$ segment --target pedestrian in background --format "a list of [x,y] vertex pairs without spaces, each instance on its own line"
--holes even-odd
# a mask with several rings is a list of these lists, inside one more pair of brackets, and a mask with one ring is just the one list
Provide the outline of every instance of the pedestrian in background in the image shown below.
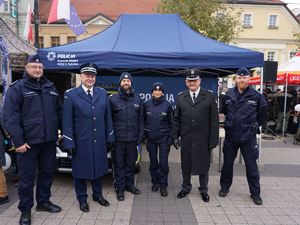
[[178,193],[177,198],[182,198],[189,194],[192,188],[191,179],[191,175],[198,175],[200,185],[199,189],[202,200],[205,202],[209,202],[208,187],[208,173],[210,166],[211,151],[218,144],[219,136],[219,118],[216,100],[213,94],[200,86],[201,82],[200,73],[197,69],[193,69],[189,71],[188,70],[185,82],[188,89],[178,95],[176,101],[176,108],[174,116],[174,124],[172,132],[172,136],[174,140],[173,144],[176,149],[181,146],[181,165],[183,182],[182,185],[182,190]]
[[260,178],[256,160],[258,159],[259,151],[259,147],[257,143],[256,135],[260,126],[262,126],[267,118],[267,108],[268,106],[264,96],[249,86],[250,73],[248,69],[244,68],[240,68],[236,74],[236,87],[232,88],[227,91],[224,103],[222,107],[222,111],[225,115],[225,138],[223,146],[223,151],[224,157],[220,180],[221,189],[219,192],[219,197],[226,197],[232,184],[233,176],[233,166],[237,154],[239,148],[245,161],[247,179],[252,199],[255,204],[262,205],[262,200],[260,194],[260,185],[259,180]]
[[135,93],[132,87],[133,81],[131,74],[127,72],[123,72],[120,77],[119,82],[119,92],[110,97],[110,103],[112,111],[113,128],[114,128],[116,142],[113,153],[114,183],[115,188],[117,195],[117,199],[122,202],[125,198],[124,193],[125,190],[134,194],[139,194],[141,193],[139,189],[135,187],[134,182],[135,163],[137,159],[137,145],[141,144],[143,137],[143,124],[142,101],[139,95]]
[[96,81],[97,69],[97,65],[90,63],[81,65],[80,72],[81,85],[76,88],[68,90],[65,94],[63,112],[63,134],[64,146],[72,156],[72,174],[74,178],[74,183],[76,195],[80,209],[84,212],[89,212],[89,207],[87,201],[87,180],[91,180],[93,195],[93,201],[97,202],[101,205],[106,207],[110,205],[108,201],[103,197],[101,177],[106,174],[108,169],[107,148],[111,146],[114,141],[114,137],[112,125],[111,114],[107,93],[104,89],[100,88],[94,87]]
[[56,143],[58,136],[58,130],[61,126],[61,105],[57,91],[53,83],[46,79],[43,75],[43,65],[38,55],[34,55],[28,58],[23,78],[11,84],[6,94],[4,103],[3,116],[4,116],[3,123],[4,127],[9,134],[16,148],[18,163],[19,180],[18,187],[18,192],[20,201],[18,207],[21,212],[20,225],[26,225],[31,224],[31,209],[33,206],[33,192],[36,169],[38,169],[36,191],[37,211],[46,211],[52,213],[60,212],[61,208],[50,201],[51,193],[51,187],[53,180],[56,156]]
[[165,99],[164,94],[164,85],[160,82],[155,82],[152,86],[152,98],[147,101],[143,104],[144,122],[144,132],[145,138],[147,142],[146,147],[149,154],[150,161],[150,165],[149,169],[151,177],[152,186],[151,190],[156,193],[160,187],[160,196],[166,197],[168,194],[167,190],[168,182],[168,175],[169,171],[168,160],[169,153],[172,142],[170,133],[172,125],[172,105]]

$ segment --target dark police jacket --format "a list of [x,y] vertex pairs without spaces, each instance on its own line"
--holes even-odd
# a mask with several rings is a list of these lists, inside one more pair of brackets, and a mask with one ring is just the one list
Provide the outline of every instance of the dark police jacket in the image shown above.
[[224,128],[225,128],[226,139],[240,144],[245,143],[252,138],[256,136],[258,129],[265,121],[267,117],[267,103],[263,95],[259,93],[250,87],[246,88],[243,94],[238,93],[237,87],[228,90],[225,97],[224,103],[222,107],[222,111],[226,116]]
[[23,79],[13,82],[5,95],[5,98],[3,112],[3,124],[10,135],[15,146],[18,147],[26,143],[30,145],[33,144],[37,144],[45,142],[56,141],[58,137],[57,131],[61,124],[61,119],[62,109],[58,94],[53,83],[48,80],[44,77],[41,77],[39,82],[35,79],[29,77],[29,76],[25,71]]
[[159,98],[161,99],[153,99],[153,98],[147,101],[143,104],[144,122],[144,133],[147,140],[159,143],[163,141],[169,141],[172,124],[172,105],[163,97]]
[[143,120],[142,105],[142,101],[140,97],[132,91],[128,94],[124,93],[121,91],[113,95],[109,99],[112,112],[112,117],[113,125],[115,136],[115,141],[136,141],[143,137]]

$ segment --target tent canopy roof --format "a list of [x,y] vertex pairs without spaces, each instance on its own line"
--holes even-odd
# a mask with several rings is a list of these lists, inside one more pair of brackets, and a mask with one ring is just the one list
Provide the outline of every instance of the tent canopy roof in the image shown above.
[[77,69],[82,64],[91,62],[95,63],[101,68],[150,68],[154,69],[171,68],[191,68],[195,67],[203,69],[217,68],[228,69],[236,69],[242,67],[257,67],[263,65],[263,53],[228,45],[209,38],[195,32],[182,21],[178,15],[172,14],[123,14],[119,18],[113,25],[104,31],[84,40],[60,46],[37,50],[47,69]]

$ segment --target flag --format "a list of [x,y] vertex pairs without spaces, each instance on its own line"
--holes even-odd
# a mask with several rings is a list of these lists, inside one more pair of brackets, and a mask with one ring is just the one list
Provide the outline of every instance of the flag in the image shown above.
[[79,17],[74,6],[72,4],[70,7],[70,20],[65,19],[65,21],[69,26],[72,30],[76,36],[78,36],[86,31],[86,29],[82,23],[82,22]]
[[31,21],[32,11],[30,6],[28,3],[27,12],[25,26],[23,36],[25,40],[29,41],[33,41],[33,34],[32,30]]
[[1,5],[4,1],[5,0],[0,0],[0,7]]
[[48,24],[56,21],[62,19],[70,19],[70,0],[53,0],[50,12],[48,19]]

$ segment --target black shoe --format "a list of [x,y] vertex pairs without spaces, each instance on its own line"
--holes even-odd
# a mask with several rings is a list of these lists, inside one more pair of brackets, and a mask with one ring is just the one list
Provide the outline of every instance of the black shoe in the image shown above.
[[179,199],[183,198],[191,192],[189,191],[182,190],[178,193],[177,198]]
[[43,204],[38,204],[36,208],[36,211],[46,211],[52,213],[57,213],[61,211],[62,210],[60,206],[59,208],[59,206],[54,204],[50,201],[47,202]]
[[117,194],[117,200],[120,201],[124,201],[125,197],[124,196],[124,191],[118,191]]
[[165,188],[161,188],[160,191],[161,196],[166,197],[168,194],[167,189]]
[[25,210],[27,211],[23,211],[22,210],[21,215],[19,222],[20,225],[30,225],[31,223],[31,210]]
[[209,198],[210,199],[208,194],[206,193],[200,193],[201,197],[204,202],[209,202]]
[[101,205],[106,207],[110,206],[110,203],[105,199],[101,196],[98,198],[93,198],[93,201],[97,202]]
[[219,196],[222,197],[226,197],[229,191],[223,190],[221,189],[219,192]]
[[86,201],[84,202],[79,203],[79,207],[81,211],[86,212],[90,211],[89,210],[89,207],[87,202]]
[[130,187],[126,187],[125,190],[135,195],[141,194],[141,191],[134,186]]
[[0,197],[0,205],[4,204],[5,203],[9,202],[9,200],[8,196],[4,196],[6,197]]
[[253,201],[256,205],[262,205],[262,200],[260,196],[257,196],[251,195],[251,197]]
[[153,184],[151,189],[153,193],[154,192],[157,192],[159,188],[159,184]]

